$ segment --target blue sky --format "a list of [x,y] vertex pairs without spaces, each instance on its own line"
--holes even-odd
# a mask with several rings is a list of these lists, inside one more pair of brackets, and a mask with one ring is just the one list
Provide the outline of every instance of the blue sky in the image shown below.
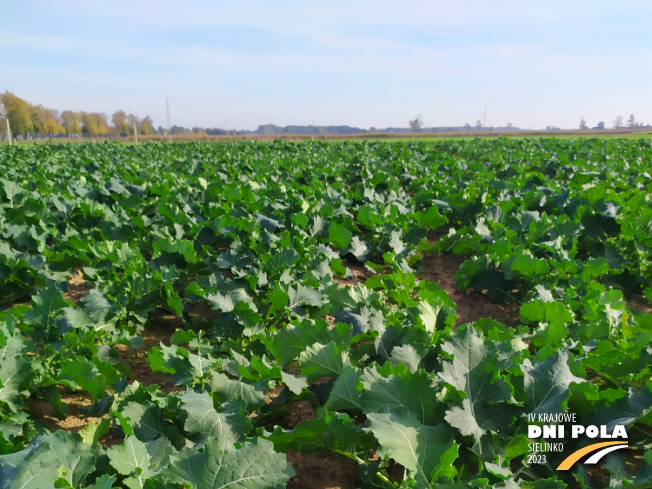
[[652,123],[652,1],[531,1],[520,0],[394,1],[255,1],[85,0],[34,1],[4,2],[0,9],[0,91],[7,90],[31,102],[53,108],[105,112],[109,116],[118,109],[141,116],[150,115],[157,125],[166,125],[165,98],[169,99],[172,125],[255,129],[259,124],[334,125],[344,124],[361,127],[406,127],[409,120],[420,114],[426,126],[473,124],[485,116],[488,127],[507,125],[536,129],[552,125],[575,129],[583,116],[591,127],[603,120],[609,128],[617,115],[635,115],[637,121]]

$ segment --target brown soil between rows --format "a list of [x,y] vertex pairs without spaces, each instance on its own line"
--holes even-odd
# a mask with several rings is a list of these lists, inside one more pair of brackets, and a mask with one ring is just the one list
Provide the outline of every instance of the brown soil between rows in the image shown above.
[[425,256],[422,261],[423,270],[416,278],[437,283],[455,303],[457,313],[456,326],[467,323],[472,323],[482,318],[493,319],[507,325],[512,325],[518,311],[517,306],[504,306],[491,303],[484,293],[473,291],[461,291],[456,287],[455,276],[462,262],[465,261],[465,257],[458,255],[443,255],[439,256]]
[[79,392],[71,392],[67,389],[62,387],[58,389],[63,403],[68,407],[68,414],[66,418],[62,420],[57,418],[53,406],[48,401],[32,397],[27,399],[27,411],[32,419],[42,422],[48,430],[53,431],[61,429],[73,432],[77,432],[93,421],[97,421],[101,418],[86,417],[81,411],[81,408],[92,404],[92,398],[85,393]]
[[74,275],[68,280],[67,292],[63,294],[64,299],[69,300],[77,304],[85,294],[92,290],[93,286],[87,286],[83,276],[82,268],[78,267],[75,271]]
[[635,296],[626,301],[626,305],[629,309],[633,310],[637,310],[642,312],[646,314],[652,314],[652,303],[648,302],[646,298],[638,296]]
[[357,462],[343,455],[332,452],[316,452],[304,454],[288,449],[287,459],[292,465],[297,474],[288,481],[286,488],[291,489],[353,489],[357,487],[358,475],[358,467]]
[[154,346],[158,347],[162,343],[167,346],[170,346],[170,340],[171,336],[177,328],[181,327],[181,321],[178,317],[170,315],[169,316],[158,313],[145,327],[145,331],[140,335],[144,343],[139,349],[133,349],[128,346],[120,344],[114,346],[120,354],[120,360],[128,364],[132,372],[131,381],[137,381],[146,386],[153,384],[158,385],[166,395],[173,391],[178,391],[179,387],[175,383],[174,378],[172,374],[152,371],[148,361],[148,353]]
[[363,266],[365,265],[346,259],[342,259],[342,265],[351,271],[352,277],[350,278],[338,277],[334,277],[334,281],[338,283],[341,288],[348,285],[353,286],[360,284],[364,284],[367,279],[372,276],[372,273]]

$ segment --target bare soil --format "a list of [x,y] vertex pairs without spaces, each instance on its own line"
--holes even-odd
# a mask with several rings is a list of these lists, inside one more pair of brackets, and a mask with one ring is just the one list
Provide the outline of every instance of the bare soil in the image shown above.
[[355,489],[357,485],[358,475],[357,476],[358,466],[357,462],[345,456],[331,452],[317,452],[305,454],[295,451],[287,451],[287,459],[292,465],[297,475],[289,480],[286,487],[290,489]]
[[92,404],[92,399],[88,394],[77,392],[73,392],[63,387],[58,389],[62,398],[62,402],[68,407],[68,416],[62,420],[57,418],[54,409],[49,401],[44,400],[31,397],[27,399],[27,411],[31,418],[42,422],[48,430],[53,431],[61,429],[76,432],[85,427],[89,422],[99,420],[99,418],[86,417],[79,408]]
[[82,268],[78,267],[75,271],[74,275],[68,280],[68,288],[66,293],[64,293],[64,299],[70,300],[75,303],[78,303],[84,295],[90,291],[95,286],[87,286],[83,276]]
[[425,269],[417,278],[437,283],[455,303],[457,312],[456,325],[474,322],[482,318],[490,318],[508,325],[513,325],[518,311],[516,306],[505,306],[491,303],[485,294],[475,291],[467,291],[463,292],[458,289],[455,282],[455,275],[465,257],[458,255],[443,255],[441,256],[424,256],[422,263]]
[[626,301],[626,304],[629,309],[636,310],[640,311],[646,314],[652,314],[652,304],[649,303],[645,297],[635,296],[630,299]]
[[347,268],[351,270],[352,278],[347,279],[343,277],[334,277],[335,282],[337,282],[340,287],[344,287],[348,285],[353,286],[360,284],[364,284],[367,279],[372,276],[372,273],[364,267],[361,263],[352,261],[347,259],[342,259],[342,265]]

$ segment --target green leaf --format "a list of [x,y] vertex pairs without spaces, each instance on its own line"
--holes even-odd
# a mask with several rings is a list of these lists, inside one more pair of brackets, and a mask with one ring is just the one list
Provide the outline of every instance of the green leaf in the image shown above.
[[380,444],[378,451],[381,455],[392,458],[405,467],[410,471],[410,475],[416,482],[415,487],[429,489],[433,483],[440,479],[451,480],[458,473],[452,463],[458,458],[458,449],[453,437],[443,425],[433,426],[422,425],[413,415],[402,416],[397,413],[372,413],[367,416],[370,426],[370,430],[378,440]]
[[252,410],[256,409],[265,403],[265,394],[267,390],[266,382],[262,380],[252,384],[230,379],[225,375],[221,373],[212,373],[211,391],[219,393],[222,399],[226,401],[237,399],[241,399],[245,402],[247,409]]
[[272,443],[259,438],[256,444],[246,443],[238,451],[232,447],[226,449],[219,440],[209,439],[206,443],[204,451],[200,451],[196,448],[187,448],[172,456],[169,465],[164,471],[165,478],[173,484],[183,484],[189,487],[205,489],[258,489],[262,488],[273,489],[284,489],[286,483],[295,473],[286,460],[286,455],[274,452]]
[[155,439],[163,433],[164,428],[162,420],[162,411],[160,407],[152,402],[141,403],[137,402],[129,402],[122,410],[122,415],[130,419],[130,425],[133,429],[135,436],[142,441],[150,441]]
[[455,310],[451,308],[442,300],[438,296],[433,299],[428,301],[420,301],[418,305],[419,316],[426,330],[431,336],[433,345],[436,342],[439,336],[446,328],[454,325],[456,315]]
[[275,288],[270,295],[268,303],[269,307],[267,314],[267,318],[269,318],[271,314],[275,314],[280,311],[284,311],[287,306],[289,298],[288,294],[277,284]]
[[566,351],[560,350],[544,361],[533,365],[529,359],[525,359],[521,368],[524,374],[523,382],[525,397],[525,404],[527,412],[535,414],[542,413],[557,413],[564,412],[567,400],[570,395],[569,387],[572,382],[581,383],[586,381],[573,375],[568,365],[569,355]]
[[419,212],[415,213],[417,222],[422,226],[426,226],[432,229],[436,229],[442,226],[448,222],[448,218],[440,214],[437,206],[430,206],[427,211],[423,212]]
[[308,383],[306,378],[302,376],[297,376],[281,371],[281,379],[284,384],[288,387],[291,392],[298,395],[302,393],[304,389],[308,387]]
[[407,411],[415,415],[421,423],[433,426],[442,421],[443,411],[437,407],[441,405],[437,398],[437,391],[434,386],[433,380],[425,372],[411,374],[405,368],[397,374],[383,374],[376,368],[366,368],[361,377],[363,389],[360,402],[365,413],[384,411],[397,412],[402,413]]
[[455,357],[451,360],[442,363],[443,370],[439,375],[442,380],[459,391],[463,396],[461,403],[453,406],[446,412],[446,421],[465,435],[473,435],[477,441],[488,431],[495,431],[511,423],[516,409],[505,403],[511,398],[511,390],[504,378],[500,376],[506,362],[498,359],[498,350],[494,342],[485,341],[474,328],[468,327],[463,331],[452,336],[450,341],[445,342],[442,347],[445,352]]
[[228,290],[225,294],[219,293],[211,294],[207,294],[205,298],[210,304],[212,309],[216,310],[220,310],[223,312],[232,312],[240,302],[247,304],[255,313],[258,310],[254,302],[244,289]]
[[56,480],[60,478],[64,480],[72,487],[83,487],[86,479],[95,469],[97,457],[100,450],[97,446],[91,447],[82,442],[81,435],[60,431],[53,434],[41,435],[33,439],[29,446],[22,451],[9,455],[0,456],[0,489],[25,489],[35,487],[54,487]]
[[317,307],[322,307],[324,304],[324,297],[322,292],[316,289],[298,284],[297,286],[292,287],[288,290],[289,304],[288,308],[293,312],[298,313],[300,312],[300,306],[307,305]]
[[353,452],[358,451],[365,435],[362,431],[347,414],[327,412],[324,416],[314,419],[300,421],[292,431],[285,431],[278,427],[268,439],[274,443],[274,447],[277,451],[284,452],[291,450],[297,450],[303,453],[328,450],[339,450]]
[[347,252],[352,254],[359,262],[364,262],[370,259],[372,251],[372,249],[369,244],[362,240],[357,236],[353,236],[350,244],[347,250]]
[[[130,475],[138,469],[146,478],[155,474],[149,469],[149,458],[147,452],[147,448],[145,444],[134,436],[128,436],[121,444],[111,447],[106,451],[113,467],[122,475]],[[144,478],[141,487],[144,486]]]
[[102,436],[106,435],[110,431],[111,421],[107,418],[103,418],[98,421],[92,421],[83,428],[79,433],[83,440],[85,444],[92,445],[97,444]]
[[378,215],[377,210],[366,204],[359,206],[356,218],[362,225],[370,229],[374,229],[378,225],[382,223],[382,218]]
[[203,378],[204,374],[210,367],[210,360],[202,356],[191,353],[184,348],[175,346],[168,347],[161,342],[159,347],[152,347],[148,353],[148,363],[153,371],[160,371],[174,374],[175,382],[182,385],[190,385]]
[[346,269],[343,265],[342,259],[338,258],[334,259],[330,259],[330,268],[334,275],[338,277],[345,277],[346,275]]
[[62,311],[61,317],[59,323],[59,334],[76,330],[84,332],[91,330],[93,325],[93,320],[89,313],[84,309],[76,307],[65,307]]
[[313,382],[323,377],[337,377],[342,373],[344,366],[349,365],[348,357],[343,347],[331,342],[326,345],[316,343],[306,349],[299,357],[299,364],[302,374],[307,376],[309,382]]
[[19,408],[19,401],[22,396],[26,397],[30,394],[26,390],[34,376],[31,364],[26,358],[11,356],[1,358],[0,369],[0,408],[2,403],[6,403],[12,411],[16,412]]
[[231,411],[219,412],[214,408],[211,396],[207,392],[199,393],[189,390],[179,394],[184,410],[188,414],[183,428],[192,435],[192,439],[197,443],[204,443],[208,440],[215,438],[224,446],[232,447],[234,443],[240,441],[243,435],[249,431],[251,427],[248,417],[235,408]]
[[328,410],[333,411],[339,411],[347,409],[363,409],[360,403],[361,389],[357,389],[360,377],[360,372],[356,369],[350,366],[345,366],[339,376],[334,382],[333,387],[327,400],[323,407]]
[[69,360],[62,364],[61,372],[63,382],[67,376],[73,383],[73,387],[78,386],[84,389],[96,400],[104,396],[106,392],[106,384],[105,379],[98,371],[95,365],[84,359],[78,360]]
[[163,438],[148,443],[144,443],[133,436],[128,436],[121,444],[108,448],[107,453],[111,464],[120,475],[128,476],[124,482],[131,489],[142,489],[146,487],[147,480],[159,475],[162,469],[166,468],[174,449],[168,440]]
[[263,340],[270,351],[272,352],[280,366],[285,367],[298,358],[300,354],[313,344],[317,343],[326,344],[332,341],[338,344],[346,345],[350,345],[351,337],[351,331],[349,327],[342,328],[339,326],[333,329],[329,329],[328,324],[325,320],[319,319],[314,321],[305,319],[296,326],[282,330],[272,337],[268,337]]
[[49,286],[42,289],[37,295],[33,296],[31,302],[32,308],[23,315],[23,321],[27,324],[34,326],[39,329],[47,331],[56,313],[67,306],[62,293],[56,286]]
[[344,250],[348,247],[352,239],[353,235],[350,231],[335,221],[331,221],[328,228],[329,238],[330,243],[332,244],[334,248]]

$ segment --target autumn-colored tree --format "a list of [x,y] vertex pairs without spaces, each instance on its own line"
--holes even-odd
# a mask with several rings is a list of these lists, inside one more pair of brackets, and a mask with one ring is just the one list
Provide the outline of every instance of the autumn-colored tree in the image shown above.
[[34,137],[38,136],[42,136],[46,134],[45,125],[46,119],[45,108],[41,105],[36,106],[30,105],[30,118],[32,122],[33,130]]
[[82,125],[82,134],[87,137],[94,137],[108,134],[109,132],[108,125],[105,114],[101,113],[90,113],[82,112],[80,113]]
[[124,137],[130,134],[130,128],[127,114],[122,110],[117,110],[112,116],[113,130],[116,135]]
[[62,125],[62,120],[58,110],[52,109],[45,109],[44,113],[45,119],[45,133],[51,137],[61,135],[65,133],[65,131]]
[[68,136],[75,135],[81,135],[81,128],[80,123],[81,119],[80,115],[72,111],[67,110],[67,111],[62,112],[61,116],[62,120],[62,125],[65,132]]
[[154,130],[153,125],[153,120],[148,116],[146,116],[146,117],[142,119],[140,126],[140,134],[145,135],[152,135]]
[[21,134],[25,137],[29,134],[33,134],[34,129],[31,117],[30,105],[22,99],[7,91],[4,94],[0,95],[0,100],[4,105],[7,117],[9,119],[13,134]]

